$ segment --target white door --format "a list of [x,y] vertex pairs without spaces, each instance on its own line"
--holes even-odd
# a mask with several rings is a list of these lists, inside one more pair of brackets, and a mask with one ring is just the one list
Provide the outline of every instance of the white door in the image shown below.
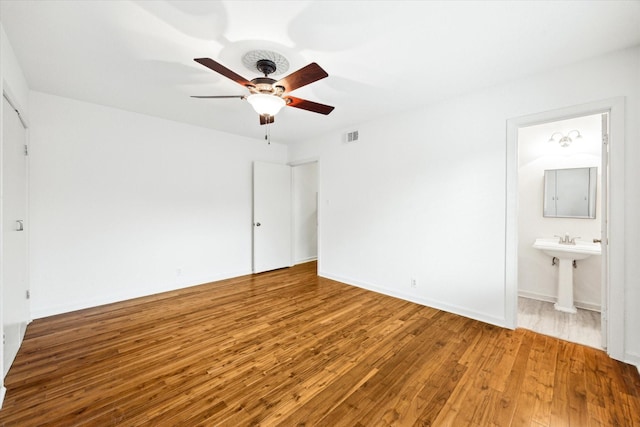
[[3,97],[2,181],[2,221],[1,225],[2,245],[1,251],[2,274],[2,309],[4,342],[3,347],[3,377],[5,376],[16,355],[25,333],[30,317],[28,299],[27,268],[26,208],[27,204],[26,157],[25,149],[26,143],[26,131],[15,109]]
[[258,162],[254,162],[253,179],[253,272],[257,273],[292,266],[292,257],[291,182],[291,167],[284,165]]
[[601,183],[601,237],[601,261],[602,265],[601,272],[601,346],[607,349],[608,337],[608,292],[609,288],[608,275],[608,182],[608,160],[609,140],[608,112],[602,115],[602,126],[601,130],[602,136],[602,150]]

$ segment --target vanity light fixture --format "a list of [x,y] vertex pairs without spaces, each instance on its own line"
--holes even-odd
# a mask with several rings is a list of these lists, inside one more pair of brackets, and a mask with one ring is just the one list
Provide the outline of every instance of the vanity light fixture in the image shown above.
[[568,147],[572,143],[574,139],[578,140],[583,138],[578,130],[571,130],[565,135],[560,132],[556,132],[551,135],[549,142],[558,142],[561,147]]

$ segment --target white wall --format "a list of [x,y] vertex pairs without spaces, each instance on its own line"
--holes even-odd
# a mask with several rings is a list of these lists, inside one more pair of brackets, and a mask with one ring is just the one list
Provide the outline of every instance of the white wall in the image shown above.
[[28,99],[29,87],[9,41],[3,27],[0,22],[0,67],[2,79],[2,88],[3,92],[7,92],[10,96],[12,102],[19,110],[24,118],[27,118],[29,110]]
[[[504,155],[500,155],[504,141],[493,140],[491,135],[504,130],[504,122],[460,115],[457,106],[450,104],[352,128],[359,130],[360,139],[357,143],[344,144],[341,134],[328,135],[318,141],[320,160],[320,273],[325,276],[421,302],[497,324],[503,323],[504,291],[504,260],[501,256],[504,246],[504,195],[492,189],[504,189]],[[463,131],[472,126],[477,132],[472,137]],[[471,119],[464,124],[455,123],[455,117]],[[304,158],[311,153],[291,147]],[[411,288],[411,278],[416,280],[417,288]]]
[[318,182],[318,173],[317,162],[311,162],[292,167],[292,197],[294,236],[294,263],[297,264],[317,259],[317,204]]
[[[551,238],[555,235],[563,235],[568,232],[572,237],[578,236],[587,241],[600,238],[601,220],[600,212],[602,192],[599,183],[601,168],[601,116],[598,114],[589,116],[554,122],[519,129],[518,138],[519,167],[518,176],[518,283],[520,295],[548,301],[556,301],[557,294],[558,264],[552,266],[550,257],[531,246],[536,238],[546,237]],[[596,219],[557,218],[543,218],[544,170],[552,169],[577,168],[578,167],[598,167],[598,185],[596,189]],[[578,307],[599,310],[601,298],[601,257],[593,256],[577,262],[577,267],[574,271],[574,302]],[[562,147],[557,143],[547,141],[552,134],[559,131],[565,134],[574,129],[581,131],[582,139],[576,141],[568,147]]]
[[[636,306],[640,296],[640,187],[634,184],[640,181],[640,130],[637,125],[640,114],[640,48],[634,48],[472,93],[419,110],[352,127],[360,131],[360,142],[344,145],[342,133],[331,133],[291,148],[290,159],[320,158],[320,274],[498,324],[505,324],[506,305],[505,292],[506,121],[510,118],[577,105],[622,95],[626,97],[625,210],[626,241],[625,246],[625,324],[626,358],[640,364],[640,313]],[[417,278],[417,288],[410,288],[410,277]]]
[[251,269],[252,222],[252,164],[253,160],[286,163],[287,146],[266,143],[193,126],[32,91],[30,98],[33,124],[31,132],[31,260],[32,311],[35,318],[249,273]]

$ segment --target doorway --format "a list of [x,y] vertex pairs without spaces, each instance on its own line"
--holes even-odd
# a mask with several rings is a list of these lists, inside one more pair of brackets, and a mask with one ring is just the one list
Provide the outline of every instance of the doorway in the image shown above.
[[606,203],[608,221],[602,230],[608,235],[603,242],[606,263],[602,280],[606,282],[602,298],[602,306],[604,310],[603,328],[606,339],[607,352],[613,359],[624,360],[625,312],[624,287],[624,261],[625,257],[624,240],[625,233],[624,216],[625,205],[624,196],[625,181],[624,164],[624,97],[619,97],[511,119],[507,121],[506,201],[505,260],[505,322],[508,327],[515,329],[518,324],[518,260],[519,256],[518,215],[518,130],[524,127],[561,120],[597,114],[608,113],[610,130],[606,144],[608,151],[608,169],[604,175],[608,192]]
[[253,169],[253,272],[258,273],[318,260],[318,189],[319,185],[318,160],[312,160],[288,165],[254,162]]
[[292,166],[292,198],[293,232],[294,240],[293,244],[294,264],[299,264],[317,260],[318,256],[318,189],[319,185],[318,176],[318,161],[313,161]]
[[[608,112],[527,126],[518,128],[518,327],[596,348],[606,348],[606,320],[606,306],[603,310],[602,296],[606,294],[606,280],[602,280],[606,262],[606,247],[599,243],[606,234],[606,183],[607,162],[603,158],[603,141],[608,132]],[[561,240],[566,235],[590,245],[594,249],[603,250],[604,254],[589,256],[573,263],[573,268],[561,268],[558,261],[532,245],[539,238]],[[560,299],[559,277],[568,270],[572,278],[572,284]]]

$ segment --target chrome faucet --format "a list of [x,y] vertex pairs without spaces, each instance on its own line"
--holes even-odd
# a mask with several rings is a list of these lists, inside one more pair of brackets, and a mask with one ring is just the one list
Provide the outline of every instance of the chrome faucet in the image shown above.
[[559,239],[559,244],[574,245],[576,244],[575,240],[581,238],[579,237],[570,237],[570,233],[565,233],[564,237],[562,236],[555,235],[554,237],[558,237]]
[[558,237],[559,239],[558,243],[561,244],[568,244],[569,238],[569,233],[566,233],[564,237],[563,236],[555,235],[554,236],[554,237]]

